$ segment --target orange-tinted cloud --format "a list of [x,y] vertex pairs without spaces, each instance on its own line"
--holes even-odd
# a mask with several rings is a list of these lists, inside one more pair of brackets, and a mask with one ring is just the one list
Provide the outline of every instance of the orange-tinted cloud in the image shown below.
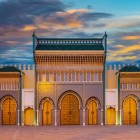
[[65,12],[72,14],[73,13],[81,12],[79,13],[85,13],[90,11],[86,9],[70,9]]
[[74,28],[79,28],[83,27],[83,23],[84,25],[83,21],[80,21],[77,16],[78,15],[73,15],[73,13],[80,12],[86,12],[87,10],[82,9],[76,10],[72,9],[74,10],[70,10],[63,12],[57,12],[46,19],[45,19],[42,17],[38,17],[35,19],[35,23],[38,28],[45,28],[43,29],[48,28],[59,29]]
[[108,61],[122,61],[131,60],[135,60],[139,59],[137,55],[133,54],[136,52],[140,51],[140,45],[136,45],[138,44],[129,46],[119,45],[120,46],[116,45],[116,47],[120,48],[118,50],[112,51],[110,49],[109,54],[107,58]]
[[[108,18],[112,16],[112,15],[108,13],[96,12],[91,11],[86,9],[69,9],[69,10],[58,12],[56,12],[52,14],[45,18],[42,16],[35,18],[35,23],[36,27],[41,28],[51,28],[56,30],[57,29],[66,29],[70,28],[70,29],[74,28],[81,29],[81,28],[85,30],[88,28],[91,31],[89,23],[90,24],[91,24],[93,30],[93,25],[96,25],[96,29],[97,28],[97,24],[95,24],[95,20],[96,21],[103,18]],[[104,27],[105,24],[102,24],[98,22],[99,25]],[[83,28],[86,26],[87,28]]]
[[35,30],[37,28],[35,26],[31,25],[27,25],[25,26],[20,30],[23,31],[28,31]]
[[140,36],[124,36],[120,39],[125,40],[135,40],[140,39]]

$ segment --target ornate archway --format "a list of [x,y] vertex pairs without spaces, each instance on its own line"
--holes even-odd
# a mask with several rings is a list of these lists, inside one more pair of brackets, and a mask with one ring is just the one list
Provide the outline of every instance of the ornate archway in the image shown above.
[[71,92],[70,91],[66,93],[62,98],[61,102],[60,117],[60,124],[63,125],[79,125],[80,123],[80,112],[79,105],[79,101],[76,95],[75,95]]
[[123,104],[123,123],[126,125],[133,125],[137,123],[137,104],[135,99],[130,96],[131,97],[127,97],[124,101]]
[[47,101],[44,101],[42,107],[43,105],[42,118],[42,124],[45,125],[52,125],[52,105],[50,101],[49,100],[45,100]]
[[27,125],[34,125],[34,113],[33,109],[29,107],[30,108],[26,108],[24,111],[24,124]]
[[111,107],[110,107],[106,109],[106,124],[111,125],[115,125],[116,123],[116,113],[115,108]]
[[91,125],[96,125],[97,123],[97,104],[95,100],[90,100],[88,104],[88,124]]
[[2,124],[5,125],[15,125],[16,123],[16,111],[17,105],[15,100],[13,99],[15,98],[9,97],[6,98],[6,96],[2,103]]

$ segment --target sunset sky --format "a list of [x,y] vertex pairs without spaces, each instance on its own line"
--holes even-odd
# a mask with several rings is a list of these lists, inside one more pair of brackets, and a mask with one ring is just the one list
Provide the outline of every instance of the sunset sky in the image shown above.
[[37,37],[48,37],[59,38],[63,37],[72,38],[76,37],[80,38],[97,37],[103,37],[105,30],[108,36],[108,40],[107,63],[119,63],[140,64],[140,0],[0,0],[0,64],[22,64],[33,63],[32,44],[32,34],[35,30]]

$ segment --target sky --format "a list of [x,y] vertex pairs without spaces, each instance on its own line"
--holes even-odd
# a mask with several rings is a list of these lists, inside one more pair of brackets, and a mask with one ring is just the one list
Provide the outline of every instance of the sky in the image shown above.
[[33,64],[32,34],[35,30],[37,37],[59,38],[63,37],[72,38],[86,38],[103,37],[106,30],[108,36],[107,45],[108,43],[107,55],[107,64],[140,64],[140,0],[0,0],[0,64]]

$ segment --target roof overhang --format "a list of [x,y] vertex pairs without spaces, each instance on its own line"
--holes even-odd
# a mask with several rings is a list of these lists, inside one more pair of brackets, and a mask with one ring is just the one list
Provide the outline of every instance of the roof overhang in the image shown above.
[[120,74],[140,74],[140,72],[120,72]]
[[25,75],[25,73],[21,71],[22,72],[0,72],[0,74],[20,74],[21,73]]
[[92,51],[94,50],[90,51],[92,50],[88,51],[84,50],[83,52],[83,50],[79,51],[75,50],[77,51],[69,51],[71,50],[65,51],[47,51],[49,50],[45,51],[47,50],[39,51],[41,50],[36,50],[35,53],[36,54],[52,55],[76,55],[74,54],[78,55],[76,54],[83,55],[89,54],[87,55],[92,54],[90,55],[97,54],[104,54],[104,50],[98,50],[100,51],[96,50],[98,51]]

